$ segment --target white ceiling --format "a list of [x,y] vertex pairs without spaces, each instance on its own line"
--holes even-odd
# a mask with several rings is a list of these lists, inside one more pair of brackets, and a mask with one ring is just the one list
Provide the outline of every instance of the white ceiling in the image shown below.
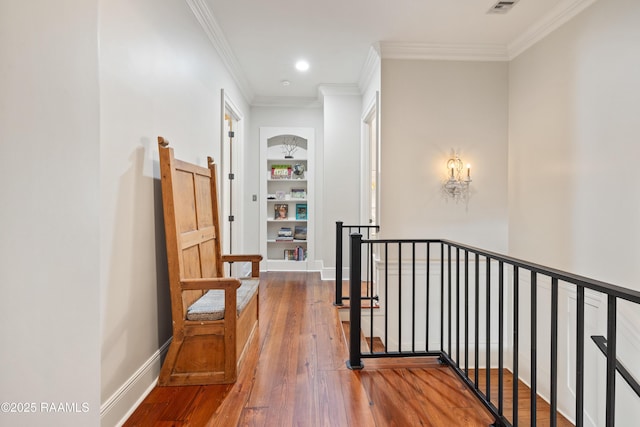
[[[221,50],[249,101],[282,97],[296,97],[317,98],[319,85],[357,85],[359,81],[372,46],[376,46],[382,57],[406,57],[499,60],[508,60],[591,4],[594,0],[520,0],[508,14],[487,14],[497,0],[243,0],[202,0],[213,16],[208,18],[226,47]],[[303,57],[310,62],[310,70],[302,74],[294,69],[294,62]],[[282,86],[283,79],[291,82],[289,86]]]

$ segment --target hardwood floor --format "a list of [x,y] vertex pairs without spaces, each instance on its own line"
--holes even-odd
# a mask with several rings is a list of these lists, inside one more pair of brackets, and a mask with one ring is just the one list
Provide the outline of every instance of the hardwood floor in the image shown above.
[[333,282],[321,282],[319,274],[305,273],[267,273],[261,275],[259,332],[255,334],[237,382],[231,385],[222,385],[154,388],[123,426],[394,426],[489,426],[494,420],[450,368],[440,365],[434,359],[365,360],[365,368],[360,371],[347,370],[345,363],[348,353],[344,333],[333,302]]

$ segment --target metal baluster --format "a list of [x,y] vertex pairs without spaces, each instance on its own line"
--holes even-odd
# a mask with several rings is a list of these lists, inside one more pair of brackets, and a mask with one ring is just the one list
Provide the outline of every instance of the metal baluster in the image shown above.
[[558,278],[552,278],[551,321],[551,394],[550,417],[550,427],[557,427],[557,386],[558,338]]
[[498,338],[499,342],[498,346],[499,354],[498,391],[498,410],[500,415],[503,416],[504,402],[504,266],[502,260],[499,263],[499,292],[498,296],[499,316],[498,323],[499,321],[499,336]]
[[537,274],[532,271],[531,274],[531,350],[531,375],[530,398],[531,427],[537,426],[537,421],[536,416],[537,412]]
[[402,315],[401,317],[402,309],[402,243],[399,242],[398,245],[398,340],[399,352],[402,353]]
[[486,346],[486,360],[485,364],[486,376],[486,397],[489,402],[491,400],[490,383],[491,354],[491,335],[490,330],[491,322],[490,318],[491,314],[491,288],[490,267],[491,259],[486,256],[486,302],[485,306],[486,316],[486,340],[485,338]]
[[475,257],[475,311],[474,316],[475,326],[474,363],[475,367],[474,374],[474,385],[476,389],[478,389],[479,377],[479,298],[480,294],[479,287],[479,256],[476,252]]
[[415,334],[416,318],[416,281],[415,258],[415,242],[412,242],[412,352],[415,352],[415,340],[416,332]]
[[576,310],[577,310],[576,347],[576,427],[583,427],[584,421],[584,333],[585,321],[584,317],[585,290],[583,286],[577,286],[577,295]]
[[460,365],[460,313],[460,249],[456,247],[456,365]]
[[452,294],[452,276],[451,253],[451,246],[448,246],[448,313],[447,311],[448,317],[448,354],[451,358],[452,354],[452,328],[451,324],[452,318],[452,304],[451,300]]
[[468,376],[469,370],[469,365],[468,361],[469,357],[469,292],[469,265],[468,261],[469,254],[468,250],[465,250],[465,281],[464,285],[465,299],[465,376],[469,377]]
[[430,244],[428,241],[426,244],[426,309],[425,332],[425,351],[428,352],[429,350],[429,329],[430,307],[430,248]]
[[519,268],[514,265],[513,276],[513,314],[514,318],[513,323],[513,367],[512,392],[513,396],[512,400],[513,404],[513,411],[512,422],[514,427],[518,427],[518,394],[519,374],[518,370],[519,350]]
[[616,369],[617,321],[616,310],[617,300],[615,296],[610,295],[608,296],[607,319],[607,369],[606,392],[606,427],[615,427],[615,415]]

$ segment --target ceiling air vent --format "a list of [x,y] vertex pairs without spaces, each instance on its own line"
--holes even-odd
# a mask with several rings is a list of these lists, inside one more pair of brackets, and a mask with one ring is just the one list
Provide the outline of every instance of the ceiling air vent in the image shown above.
[[510,11],[513,7],[519,0],[501,0],[496,3],[489,9],[487,13],[494,14],[505,14]]

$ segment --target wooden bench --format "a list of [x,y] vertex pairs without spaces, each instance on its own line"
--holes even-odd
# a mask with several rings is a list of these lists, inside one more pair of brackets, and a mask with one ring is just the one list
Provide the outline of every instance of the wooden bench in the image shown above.
[[[163,204],[173,328],[173,337],[159,376],[158,384],[162,386],[234,383],[237,378],[237,372],[247,345],[258,324],[259,277],[259,264],[262,255],[221,255],[220,234],[216,174],[216,166],[212,158],[208,157],[208,168],[175,159],[172,149],[164,138],[158,136]],[[236,278],[224,277],[223,262],[252,262],[252,274],[251,278]]]

